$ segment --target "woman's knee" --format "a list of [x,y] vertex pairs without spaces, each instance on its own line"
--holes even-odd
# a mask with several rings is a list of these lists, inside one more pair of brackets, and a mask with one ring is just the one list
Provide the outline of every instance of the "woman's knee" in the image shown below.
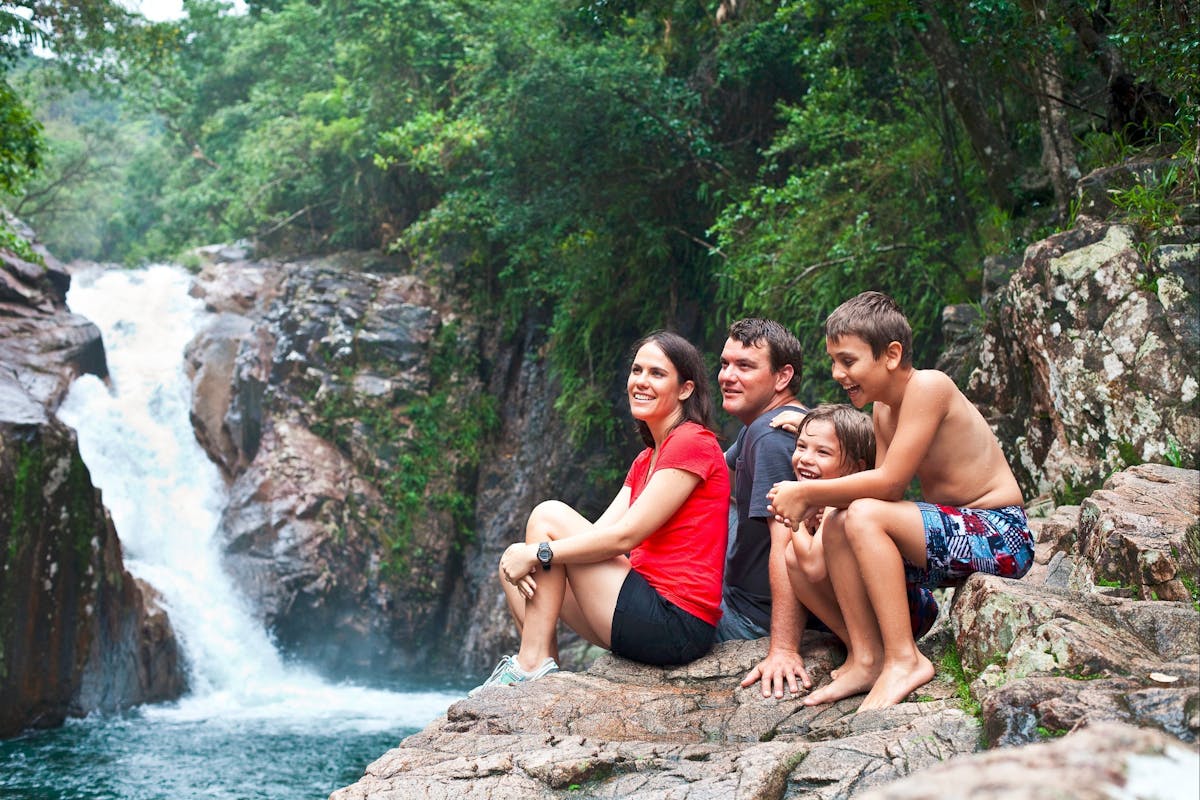
[[550,500],[539,503],[529,515],[526,528],[526,541],[541,541],[548,538],[555,539],[554,530],[559,528],[567,512],[572,510],[567,504],[556,500]]

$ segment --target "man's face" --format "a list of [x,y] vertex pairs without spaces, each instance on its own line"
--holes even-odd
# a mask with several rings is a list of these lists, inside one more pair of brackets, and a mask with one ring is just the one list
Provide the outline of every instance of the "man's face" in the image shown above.
[[786,390],[787,385],[791,378],[791,371],[789,367],[778,372],[772,371],[769,347],[765,341],[748,346],[730,337],[726,342],[722,351],[718,379],[724,409],[743,423],[748,425],[772,406],[778,395]]

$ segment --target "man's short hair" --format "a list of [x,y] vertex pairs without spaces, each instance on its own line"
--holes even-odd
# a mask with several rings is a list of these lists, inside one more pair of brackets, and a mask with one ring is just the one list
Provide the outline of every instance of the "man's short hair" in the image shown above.
[[884,353],[891,342],[899,342],[902,348],[902,363],[908,366],[912,365],[912,330],[907,320],[893,299],[888,295],[875,291],[866,291],[843,303],[826,318],[824,329],[826,338],[835,341],[847,335],[856,335],[870,346],[873,356],[877,359]]
[[796,395],[799,391],[803,375],[803,354],[800,342],[787,328],[773,320],[758,318],[745,318],[735,322],[730,326],[728,337],[748,347],[753,347],[765,342],[769,355],[771,370],[776,373],[789,363],[793,368],[793,376],[787,387],[789,391]]

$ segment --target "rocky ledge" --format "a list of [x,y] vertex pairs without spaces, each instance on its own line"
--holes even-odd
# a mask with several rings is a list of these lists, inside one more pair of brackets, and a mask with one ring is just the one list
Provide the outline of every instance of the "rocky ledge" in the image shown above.
[[[1144,464],[1114,476],[1081,507],[1065,508],[1038,523],[1038,565],[1020,582],[978,575],[944,597],[943,616],[920,647],[939,666],[935,679],[894,709],[855,713],[861,697],[811,709],[793,698],[763,700],[757,688],[738,689],[738,680],[765,654],[766,640],[725,643],[691,666],[652,669],[605,654],[582,673],[558,673],[523,687],[489,689],[453,705],[444,716],[373,763],[358,783],[333,793],[331,800],[402,798],[745,798],[1089,797],[1195,796],[1200,764],[1200,620],[1195,593],[1200,472]],[[815,680],[823,682],[842,655],[835,640],[817,635],[806,640],[804,654]],[[1175,568],[1169,579],[1189,588],[1187,600],[1164,599],[1145,579],[1168,556]],[[1107,559],[1096,554],[1113,551],[1128,557]]]

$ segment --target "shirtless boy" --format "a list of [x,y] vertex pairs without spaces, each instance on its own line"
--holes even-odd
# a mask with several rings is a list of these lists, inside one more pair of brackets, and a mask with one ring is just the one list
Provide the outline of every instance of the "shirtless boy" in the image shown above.
[[[905,580],[929,588],[954,582],[978,570],[1016,579],[1026,573],[1033,561],[1033,544],[1024,511],[1022,495],[995,437],[981,414],[943,372],[912,368],[912,330],[893,300],[879,292],[865,292],[841,305],[825,320],[826,346],[833,363],[832,374],[857,409],[871,403],[877,446],[875,468],[829,480],[776,483],[769,495],[773,513],[794,528],[825,506],[843,509],[827,514],[823,528],[826,561],[838,604],[844,617],[852,656],[831,683],[805,697],[805,705],[816,705],[867,692],[861,710],[895,705],[934,677],[934,665],[916,648],[909,617]],[[920,481],[923,502],[901,500],[914,475]]]

